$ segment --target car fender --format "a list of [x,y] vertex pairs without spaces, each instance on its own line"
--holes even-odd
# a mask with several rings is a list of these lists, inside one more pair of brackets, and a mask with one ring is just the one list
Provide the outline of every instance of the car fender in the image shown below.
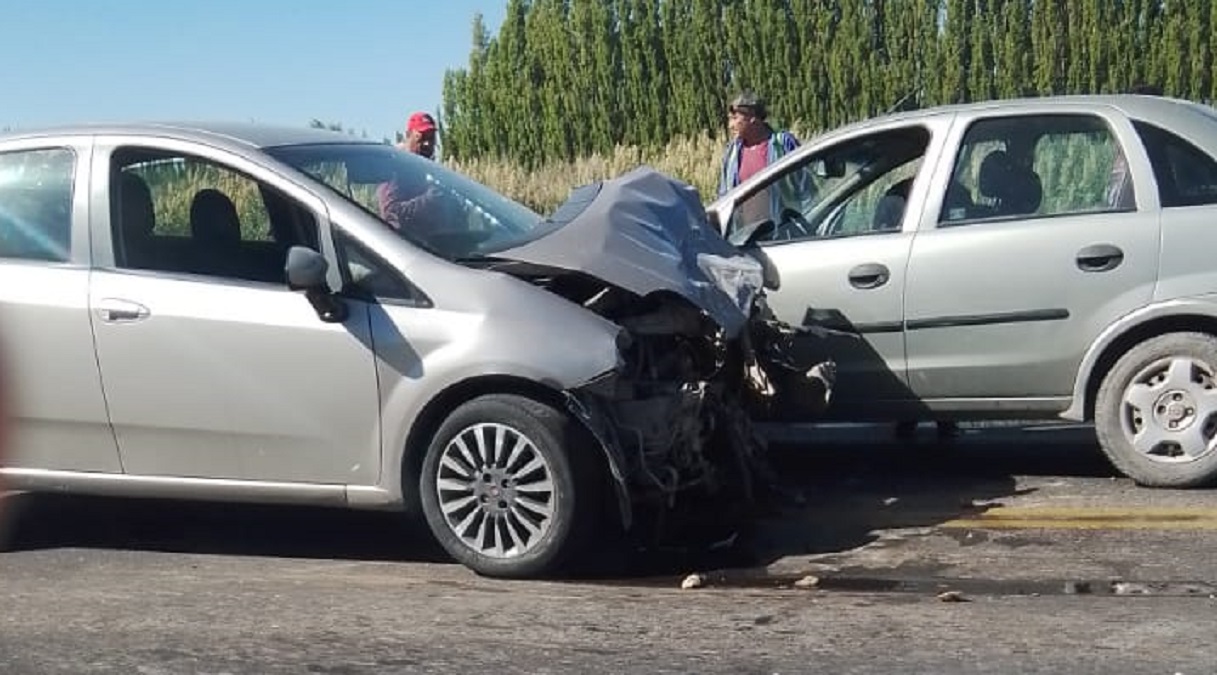
[[1153,324],[1166,320],[1193,318],[1199,321],[1211,321],[1217,324],[1217,294],[1201,295],[1152,303],[1127,314],[1106,327],[1093,342],[1082,358],[1075,376],[1070,407],[1059,414],[1064,420],[1085,421],[1093,377],[1104,362],[1108,349],[1127,336],[1137,333]]

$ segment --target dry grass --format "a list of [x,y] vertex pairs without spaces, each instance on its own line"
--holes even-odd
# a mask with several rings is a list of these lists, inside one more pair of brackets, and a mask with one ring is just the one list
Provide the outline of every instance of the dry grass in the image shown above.
[[[620,146],[610,155],[595,155],[570,162],[555,162],[531,171],[501,160],[448,161],[450,166],[542,213],[549,213],[566,199],[571,189],[594,181],[620,175],[641,165],[647,165],[689,183],[699,190],[704,204],[716,196],[719,167],[727,137],[724,133],[676,140],[664,147],[650,149]],[[1044,196],[1044,212],[1066,212],[1094,202],[1102,194],[1110,165],[1110,147],[1096,148],[1094,139],[1074,137],[1061,139],[1036,151],[1049,163],[1035,166],[1046,185],[1054,185],[1057,189]],[[969,186],[974,186],[981,159],[985,155],[982,148],[970,158],[965,174],[970,176]],[[815,134],[796,127],[792,131],[804,142]]]
[[625,173],[641,165],[647,165],[691,184],[699,190],[704,201],[712,200],[717,188],[719,162],[726,142],[726,136],[701,136],[676,140],[664,147],[650,149],[619,145],[611,155],[595,155],[570,162],[555,162],[529,172],[504,161],[477,160],[448,162],[450,166],[542,213],[551,211],[566,199],[572,188]]

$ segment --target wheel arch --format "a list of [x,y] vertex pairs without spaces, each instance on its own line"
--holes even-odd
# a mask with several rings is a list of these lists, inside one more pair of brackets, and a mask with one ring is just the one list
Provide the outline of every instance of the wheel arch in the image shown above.
[[493,394],[512,394],[522,396],[549,405],[570,416],[600,449],[600,461],[607,470],[606,478],[613,481],[623,519],[622,526],[629,527],[631,509],[628,492],[618,460],[609,448],[605,447],[585,422],[571,412],[567,394],[560,390],[523,377],[498,374],[471,377],[452,384],[435,396],[423,407],[408,431],[399,466],[402,498],[405,510],[412,515],[421,513],[420,495],[417,486],[426,452],[431,439],[451,412],[461,405],[481,396]]
[[1166,334],[1178,332],[1199,332],[1217,336],[1217,316],[1201,312],[1185,312],[1151,317],[1129,326],[1109,340],[1090,360],[1092,364],[1084,374],[1084,387],[1079,391],[1075,391],[1074,404],[1061,417],[1089,422],[1094,420],[1096,400],[1101,383],[1122,355],[1143,341]]

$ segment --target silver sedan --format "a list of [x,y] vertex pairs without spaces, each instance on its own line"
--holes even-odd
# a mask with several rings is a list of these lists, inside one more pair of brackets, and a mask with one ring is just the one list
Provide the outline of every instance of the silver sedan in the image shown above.
[[324,131],[245,125],[147,125],[73,127],[0,136],[0,328],[6,349],[14,435],[1,475],[11,489],[312,504],[421,512],[441,544],[458,560],[484,575],[529,576],[551,573],[628,534],[649,540],[656,513],[674,509],[714,524],[766,485],[763,455],[744,409],[763,417],[781,399],[811,409],[827,400],[833,369],[825,358],[804,368],[773,357],[795,332],[764,312],[762,267],[711,229],[697,194],[691,187],[645,168],[576,190],[560,210],[546,218],[439,164],[389,146]]
[[847,333],[831,349],[840,381],[827,417],[840,420],[1063,419],[1094,423],[1103,449],[1118,468],[1145,486],[1210,485],[1217,477],[1217,265],[1212,254],[1217,238],[1217,110],[1205,105],[1150,95],[1046,97],[939,107],[873,118],[820,135],[707,207],[723,232],[738,241],[755,240],[781,283],[767,298],[778,318],[795,325],[831,327]]

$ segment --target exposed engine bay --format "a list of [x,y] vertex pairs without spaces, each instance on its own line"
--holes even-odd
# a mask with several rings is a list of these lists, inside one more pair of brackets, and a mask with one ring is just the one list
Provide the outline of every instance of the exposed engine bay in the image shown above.
[[834,364],[828,359],[808,365],[795,363],[785,354],[792,338],[806,332],[777,322],[769,315],[762,296],[757,297],[752,322],[733,339],[702,311],[678,296],[660,293],[646,298],[574,274],[543,275],[534,270],[524,277],[623,326],[621,368],[568,393],[570,408],[587,425],[613,459],[628,507],[622,518],[630,523],[640,511],[656,516],[690,501],[710,499],[736,510],[755,507],[774,486],[763,437],[755,430],[755,422],[794,416],[812,420],[828,406],[835,377]]
[[724,241],[709,225],[694,189],[645,167],[618,179],[577,190],[565,207],[568,221],[556,233],[520,249],[503,253],[487,267],[522,278],[580,305],[620,326],[618,368],[566,393],[571,410],[586,424],[607,453],[617,486],[624,524],[629,528],[644,512],[650,525],[681,509],[693,509],[701,519],[719,519],[706,504],[737,512],[749,510],[771,493],[776,484],[766,459],[765,442],[754,426],[759,420],[814,419],[828,406],[835,377],[834,363],[827,355],[810,363],[795,363],[789,356],[793,339],[816,339],[815,329],[789,326],[776,320],[766,305],[761,262]]

